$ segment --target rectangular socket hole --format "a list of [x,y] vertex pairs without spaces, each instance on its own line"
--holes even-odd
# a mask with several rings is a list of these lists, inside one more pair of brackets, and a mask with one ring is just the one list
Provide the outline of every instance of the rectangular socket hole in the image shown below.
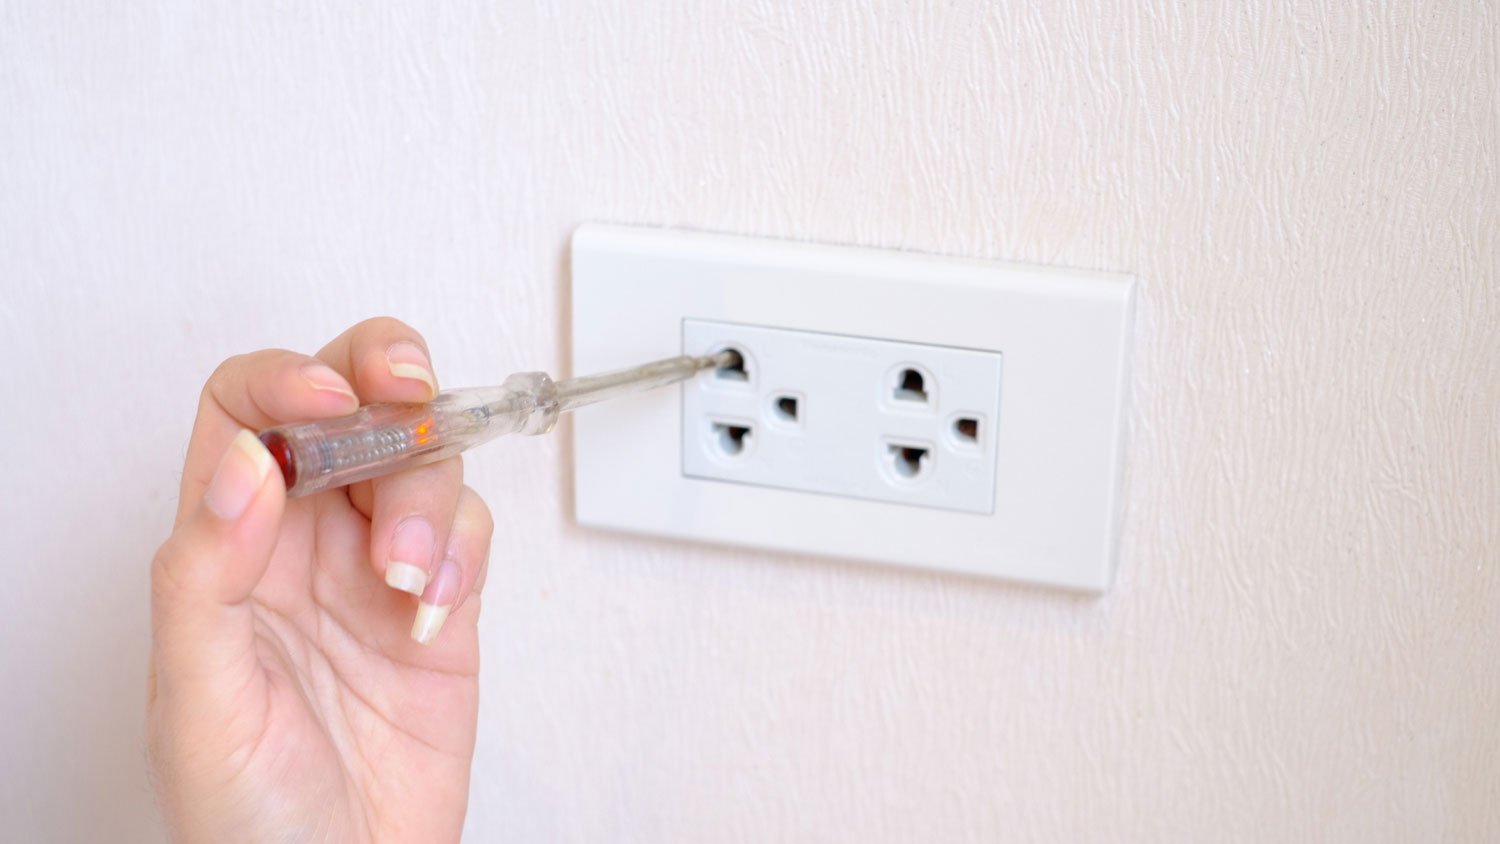
[[743,453],[747,444],[747,440],[752,434],[751,427],[722,422],[712,422],[712,439],[721,453],[727,456],[737,456]]
[[892,467],[897,477],[904,479],[914,479],[920,476],[926,467],[929,457],[929,449],[912,446],[890,445],[888,450],[892,460]]
[[953,436],[958,443],[966,445],[978,445],[979,420],[971,417],[959,417],[953,424]]
[[776,398],[773,407],[775,415],[779,420],[790,423],[796,423],[799,418],[799,403],[797,397],[788,395],[783,395]]

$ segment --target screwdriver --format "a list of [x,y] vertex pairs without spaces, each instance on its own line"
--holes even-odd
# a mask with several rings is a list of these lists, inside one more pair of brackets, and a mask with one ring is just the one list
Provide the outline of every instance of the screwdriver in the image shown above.
[[263,430],[258,435],[281,469],[289,498],[303,496],[448,458],[506,433],[534,435],[550,432],[562,413],[602,401],[684,381],[705,369],[741,366],[741,356],[730,349],[705,356],[678,356],[612,372],[555,381],[544,372],[515,373],[498,386],[447,390],[425,403],[384,403],[367,405],[343,417],[282,425]]

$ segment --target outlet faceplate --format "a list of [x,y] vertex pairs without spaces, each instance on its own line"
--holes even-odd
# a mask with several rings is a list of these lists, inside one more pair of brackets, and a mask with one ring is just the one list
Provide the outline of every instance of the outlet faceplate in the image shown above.
[[683,321],[683,352],[699,356],[730,347],[743,355],[744,367],[734,372],[708,374],[684,385],[682,392],[682,463],[685,476],[984,514],[993,513],[996,464],[994,445],[1001,384],[1000,353],[690,319]]
[[[717,235],[590,224],[576,231],[572,252],[573,372],[592,373],[735,342],[748,346],[747,377],[741,384],[713,383],[708,372],[681,388],[660,390],[579,410],[574,420],[576,514],[581,525],[1033,582],[1091,591],[1107,589],[1114,571],[1134,280],[1129,276]],[[818,421],[834,407],[856,407],[860,390],[867,390],[870,419],[854,423],[840,448]],[[906,365],[919,371],[935,405],[925,417],[896,397]],[[966,411],[975,414],[975,443],[944,439]],[[983,382],[992,386],[990,398],[962,386]],[[948,477],[945,470],[966,464],[972,471]],[[963,464],[960,444],[979,451]]]

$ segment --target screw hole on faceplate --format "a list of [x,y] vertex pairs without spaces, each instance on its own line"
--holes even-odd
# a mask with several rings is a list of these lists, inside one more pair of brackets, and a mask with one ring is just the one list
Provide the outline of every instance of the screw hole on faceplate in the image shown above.
[[893,391],[893,398],[899,401],[927,404],[929,400],[927,377],[918,369],[907,367],[898,371]]
[[773,405],[774,416],[779,420],[787,423],[796,424],[800,417],[800,402],[796,396],[788,395],[782,395],[775,398]]
[[750,377],[743,352],[733,347],[725,347],[721,350],[731,353],[733,357],[729,364],[716,368],[715,373],[716,378],[727,381],[748,383]]
[[892,462],[892,467],[897,477],[904,480],[913,480],[919,477],[927,468],[930,458],[929,449],[915,446],[892,444],[887,446]]
[[960,417],[953,422],[953,436],[959,444],[974,446],[978,444],[980,422],[977,418],[969,417]]
[[751,427],[725,422],[712,422],[712,438],[717,447],[722,454],[733,457],[743,453],[747,445],[747,441],[753,434]]

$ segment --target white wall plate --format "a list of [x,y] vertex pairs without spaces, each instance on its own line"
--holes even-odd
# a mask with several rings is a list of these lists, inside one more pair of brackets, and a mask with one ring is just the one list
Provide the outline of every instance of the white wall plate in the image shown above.
[[[719,235],[589,224],[574,233],[572,259],[573,371],[584,374],[726,345],[746,345],[749,377],[738,393],[707,372],[692,383],[582,409],[574,417],[576,515],[587,526],[1104,591],[1114,576],[1134,282],[1131,276]],[[927,410],[891,400],[906,363],[922,372],[932,402]],[[878,476],[904,457],[889,446],[927,446],[927,474]],[[742,454],[716,453],[714,422],[751,429]],[[802,440],[773,405],[783,395],[798,399]],[[968,414],[978,419],[973,442],[953,429]],[[961,466],[965,475],[945,477],[942,470]]]

